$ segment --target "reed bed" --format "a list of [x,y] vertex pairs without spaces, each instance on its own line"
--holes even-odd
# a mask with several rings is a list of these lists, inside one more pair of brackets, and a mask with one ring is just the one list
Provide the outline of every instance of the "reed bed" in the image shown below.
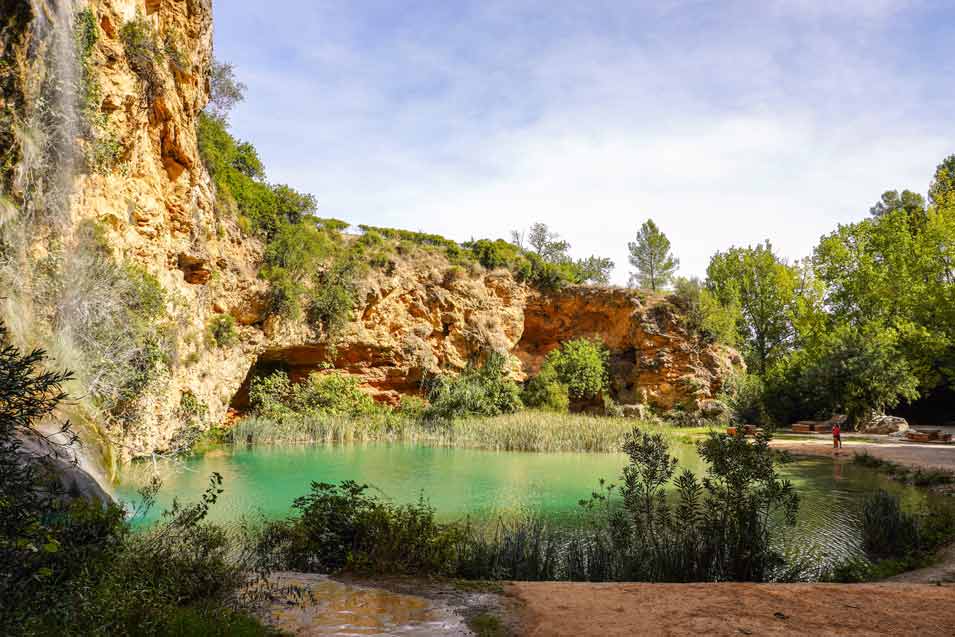
[[636,426],[646,430],[666,430],[661,422],[526,410],[517,413],[491,417],[473,417],[440,422],[430,422],[401,417],[394,414],[373,415],[356,418],[324,415],[299,416],[276,420],[250,416],[238,422],[232,430],[233,440],[238,443],[266,444],[357,443],[380,441],[420,443],[434,445],[509,451],[594,452],[613,452],[619,450],[625,435]]

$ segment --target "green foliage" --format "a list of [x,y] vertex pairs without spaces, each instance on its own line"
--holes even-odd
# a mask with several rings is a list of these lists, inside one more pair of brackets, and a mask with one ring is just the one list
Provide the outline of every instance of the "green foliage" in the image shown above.
[[913,400],[918,396],[917,381],[898,346],[898,336],[894,331],[871,326],[860,328],[842,326],[822,337],[813,346],[790,355],[766,378],[767,392],[765,403],[778,422],[789,422],[800,418],[827,417],[835,412],[848,414],[850,424],[857,424],[888,407],[894,407],[901,400]]
[[637,234],[635,242],[627,243],[630,254],[629,260],[635,271],[631,273],[631,284],[650,289],[654,292],[667,287],[679,265],[679,260],[670,253],[670,240],[661,232],[652,219],[648,219],[641,227]]
[[410,395],[405,394],[401,396],[396,412],[399,416],[415,421],[422,419],[427,408],[428,404],[426,400],[418,396]]
[[425,418],[431,420],[450,420],[457,417],[476,416],[493,416],[501,414],[513,413],[521,408],[520,389],[516,383],[508,378],[506,374],[507,359],[504,355],[493,352],[488,355],[483,367],[470,367],[459,375],[455,377],[443,375],[433,379],[428,395],[430,404],[424,414]]
[[[575,261],[569,255],[570,244],[543,223],[534,223],[526,234],[512,230],[512,241],[509,245],[502,241],[472,242],[472,248],[486,267],[508,267],[522,280],[526,280],[543,290],[556,290],[567,284],[607,284],[614,265],[610,259],[594,256]],[[484,262],[498,264],[490,266]]]
[[315,212],[315,199],[310,195],[301,194],[282,184],[274,187],[264,181],[265,177],[264,167],[254,147],[250,143],[238,141],[229,134],[225,121],[202,112],[197,129],[200,154],[216,186],[217,206],[225,213],[236,214],[247,219],[251,230],[270,240],[278,233],[285,223],[295,224]]
[[723,307],[731,312],[738,307],[739,313],[737,327],[748,365],[758,373],[764,374],[790,350],[794,336],[794,301],[796,297],[797,279],[795,270],[781,261],[774,253],[769,241],[756,247],[732,248],[724,253],[718,253],[713,256],[707,270],[707,287]]
[[609,282],[609,277],[614,265],[613,261],[607,258],[591,256],[576,262],[577,277],[581,283],[600,285],[607,285]]
[[578,338],[563,343],[559,348],[551,351],[545,360],[541,374],[548,368],[552,368],[554,374],[560,383],[566,387],[570,398],[576,400],[586,400],[596,398],[608,389],[609,384],[608,369],[609,351],[601,341],[594,339]]
[[938,166],[934,175],[933,180],[929,188],[929,199],[932,205],[940,209],[946,209],[950,210],[955,209],[955,153],[945,158]]
[[127,22],[121,27],[119,35],[124,47],[128,64],[141,81],[144,101],[147,106],[151,106],[164,91],[164,83],[160,70],[161,65],[165,58],[165,49],[153,27],[146,18],[138,14],[135,18]]
[[905,189],[901,194],[896,190],[884,192],[880,199],[880,201],[870,208],[870,214],[874,217],[880,217],[901,210],[913,221],[921,220],[925,213],[925,200],[921,195]]
[[350,416],[355,417],[371,415],[383,409],[367,394],[361,390],[359,380],[353,376],[341,373],[312,373],[304,383],[292,383],[284,372],[276,372],[268,376],[253,379],[250,391],[250,402],[255,414],[266,417],[280,419],[292,416],[306,417],[316,415]]
[[94,402],[102,409],[128,423],[135,417],[134,403],[175,359],[175,340],[165,314],[166,298],[164,290],[156,278],[138,266],[116,263],[104,241],[102,228],[87,222],[80,227],[68,261],[63,247],[54,245],[46,257],[39,265],[35,280],[36,302],[50,310],[49,318],[60,340],[81,356],[76,369]]
[[273,526],[272,533],[281,540],[277,542],[282,560],[287,567],[297,570],[319,572],[337,572],[344,571],[398,574],[450,574],[456,544],[460,541],[463,532],[455,525],[442,525],[435,522],[433,509],[423,501],[413,505],[400,506],[385,502],[367,494],[368,487],[347,480],[339,485],[312,482],[310,494],[299,498],[292,504],[301,516]]
[[729,378],[724,389],[724,397],[733,414],[736,421],[746,424],[768,424],[770,420],[770,414],[766,404],[766,389],[763,379],[755,374],[742,373]]
[[281,222],[276,233],[266,246],[265,255],[265,264],[259,274],[271,283],[271,307],[272,311],[288,319],[297,319],[302,313],[302,297],[310,292],[310,288],[307,283],[319,270],[322,263],[335,253],[336,247],[327,232],[317,227],[312,217],[295,224]]
[[213,60],[209,69],[209,84],[210,90],[209,101],[205,110],[209,115],[220,121],[225,122],[232,109],[236,105],[244,100],[244,94],[247,87],[235,77],[233,65]]
[[[799,501],[790,483],[779,479],[766,437],[751,445],[745,438],[713,433],[700,446],[700,452],[711,464],[702,482],[687,469],[677,475],[678,465],[662,435],[633,430],[623,446],[630,459],[619,487],[601,482],[589,500],[580,501],[590,524],[574,530],[551,528],[535,519],[500,525],[494,537],[470,533],[458,551],[457,573],[460,577],[490,579],[622,581],[765,581],[775,575],[784,562],[773,548],[773,533],[778,521],[793,525]],[[670,484],[676,489],[676,499],[663,496]]]
[[869,323],[897,332],[899,349],[918,378],[922,390],[930,390],[955,380],[955,311],[955,212],[955,207],[935,207],[927,210],[916,224],[905,209],[897,209],[875,218],[844,226],[822,239],[814,254],[814,265],[820,279],[826,286],[825,304],[831,309],[830,323],[860,326]]
[[523,257],[520,248],[502,240],[481,239],[464,245],[469,249],[480,264],[487,269],[507,268],[515,271],[525,278],[529,278],[530,272],[530,266]]
[[710,290],[706,289],[700,279],[677,277],[674,281],[674,292],[670,300],[681,310],[681,318],[688,331],[699,335],[709,342],[716,342],[735,347],[738,338],[737,325],[739,318],[739,310],[732,302],[726,306],[722,305]]
[[528,407],[562,413],[567,411],[569,406],[568,386],[561,381],[554,365],[544,365],[538,374],[525,385],[522,395],[522,401]]
[[238,339],[238,334],[234,317],[229,314],[219,314],[210,319],[207,331],[210,342],[216,347],[222,348],[234,345]]
[[345,325],[357,301],[357,280],[363,272],[363,265],[354,253],[340,255],[325,269],[318,273],[315,283],[310,293],[308,312],[309,321],[314,325],[321,326],[327,335],[336,335]]

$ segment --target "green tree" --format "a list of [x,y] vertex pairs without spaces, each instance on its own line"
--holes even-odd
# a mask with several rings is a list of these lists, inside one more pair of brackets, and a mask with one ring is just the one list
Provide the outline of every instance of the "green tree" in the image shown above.
[[955,380],[955,312],[951,307],[955,296],[955,207],[935,206],[926,211],[923,222],[914,226],[905,210],[897,210],[853,224],[843,225],[820,241],[813,258],[815,272],[825,287],[825,304],[831,311],[830,323],[836,325],[844,323],[859,327],[874,323],[898,333],[899,347],[925,390]]
[[937,168],[932,182],[929,189],[929,199],[932,205],[941,208],[955,208],[955,153],[945,158]]
[[737,323],[740,339],[743,344],[748,365],[762,375],[791,348],[794,339],[793,310],[798,281],[795,270],[776,256],[770,243],[766,242],[755,247],[733,248],[724,253],[717,253],[712,257],[707,270],[707,286],[724,308],[738,307],[740,314]]
[[698,278],[676,277],[674,281],[674,292],[670,300],[681,310],[684,324],[689,331],[698,334],[707,340],[733,346],[738,342],[737,321],[739,317],[739,309],[733,304],[723,306]]
[[548,262],[553,263],[559,263],[569,260],[567,253],[570,247],[569,243],[561,239],[557,233],[551,231],[546,224],[538,222],[532,225],[527,236],[527,242],[534,252]]
[[671,244],[667,237],[658,228],[652,219],[648,219],[641,227],[634,242],[627,243],[630,254],[629,260],[635,271],[631,273],[630,284],[656,291],[660,290],[668,285],[679,265],[679,260],[670,253]]
[[874,324],[859,326],[843,324],[830,331],[809,347],[793,353],[780,363],[767,378],[767,406],[779,423],[810,417],[827,417],[835,413],[846,413],[852,426],[865,421],[872,415],[894,406],[902,400],[915,400],[918,396],[918,381],[899,346],[899,335],[897,331]]
[[923,215],[925,211],[925,201],[923,197],[917,193],[908,190],[904,190],[900,193],[896,190],[886,191],[881,197],[880,201],[870,208],[870,214],[874,217],[879,217],[897,210],[904,210],[909,216],[914,217]]
[[210,115],[221,121],[226,121],[233,107],[244,100],[245,91],[247,87],[236,79],[233,65],[213,60],[209,70],[209,100],[205,110]]
[[601,285],[606,285],[609,281],[610,273],[614,266],[613,261],[607,258],[591,256],[584,259],[578,260],[575,265],[581,283],[587,283]]

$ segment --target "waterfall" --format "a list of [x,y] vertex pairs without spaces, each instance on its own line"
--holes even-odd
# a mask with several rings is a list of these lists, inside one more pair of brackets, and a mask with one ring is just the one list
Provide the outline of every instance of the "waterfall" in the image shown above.
[[[76,12],[85,4],[83,0],[28,0],[33,16],[30,35],[29,70],[24,82],[25,112],[21,113],[14,129],[22,153],[13,175],[13,187],[19,201],[16,213],[0,215],[0,315],[21,347],[42,346],[49,354],[48,365],[55,369],[71,369],[81,378],[84,365],[73,336],[71,323],[55,321],[53,308],[72,292],[67,285],[51,285],[49,263],[38,269],[35,252],[38,238],[42,237],[40,249],[45,250],[53,243],[69,243],[73,230],[71,223],[71,201],[77,176],[82,170],[82,141],[85,118],[83,107],[84,75],[77,42]],[[98,436],[95,410],[88,409],[84,396],[87,389],[82,379],[67,388],[74,400],[69,401],[59,419],[72,418],[89,443],[69,446],[62,451],[74,457],[80,467],[102,485],[106,483],[92,438]],[[72,249],[61,249],[64,256],[57,266],[57,276],[64,274],[76,276],[85,266]],[[40,426],[41,432],[48,435],[58,430],[58,425]],[[53,437],[53,441],[62,444],[69,441]]]
[[80,94],[82,78],[77,52],[74,21],[75,0],[29,0],[34,14],[33,35],[35,56],[31,104],[20,137],[23,154],[17,177],[17,187],[23,194],[23,203],[28,222],[35,219],[68,221],[69,207],[79,157],[78,142],[81,129]]

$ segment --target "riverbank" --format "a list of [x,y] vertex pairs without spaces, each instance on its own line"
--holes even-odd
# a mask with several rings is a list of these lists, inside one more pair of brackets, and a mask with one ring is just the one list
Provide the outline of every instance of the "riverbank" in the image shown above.
[[844,440],[842,449],[834,451],[830,437],[819,437],[807,437],[803,440],[785,439],[775,439],[769,444],[772,448],[786,451],[794,455],[832,458],[852,460],[854,456],[866,453],[876,458],[913,469],[936,470],[955,473],[955,446],[947,446],[898,442],[886,437],[885,441],[874,442],[848,439]]

